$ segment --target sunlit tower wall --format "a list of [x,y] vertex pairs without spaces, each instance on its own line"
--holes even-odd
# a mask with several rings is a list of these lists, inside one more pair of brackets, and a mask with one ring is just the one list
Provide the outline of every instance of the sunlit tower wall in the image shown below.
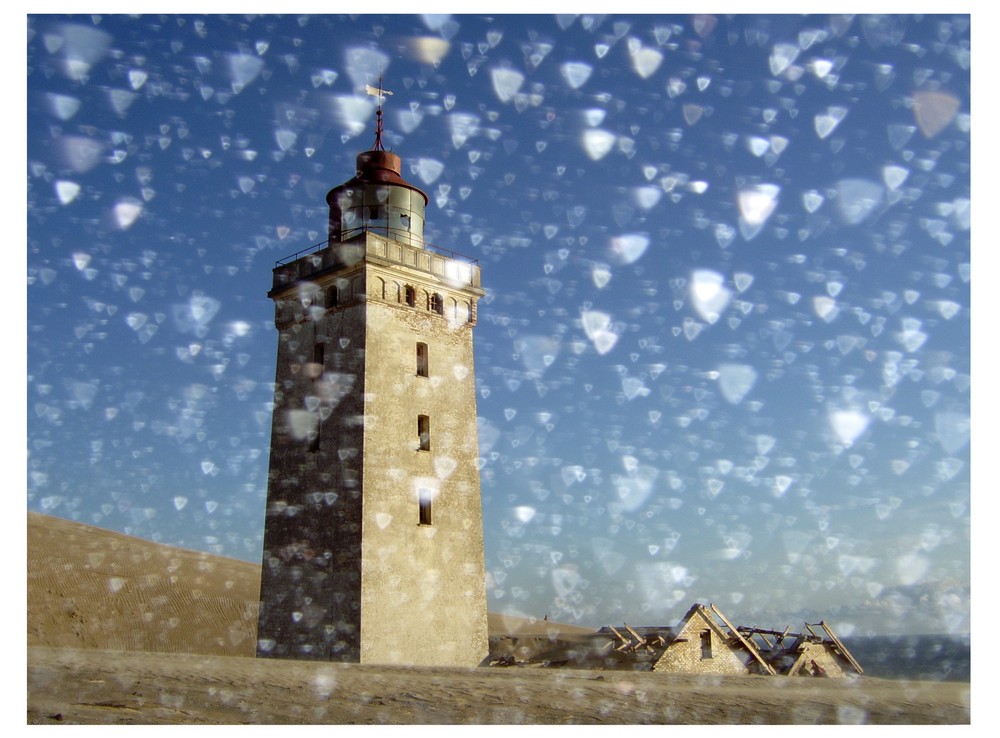
[[482,520],[472,334],[482,291],[478,264],[424,244],[425,193],[402,179],[400,157],[381,149],[380,128],[374,149],[358,155],[356,177],[328,192],[330,238],[317,250],[289,257],[274,268],[272,290],[278,339],[258,631],[258,656],[371,663],[476,666],[488,655]]

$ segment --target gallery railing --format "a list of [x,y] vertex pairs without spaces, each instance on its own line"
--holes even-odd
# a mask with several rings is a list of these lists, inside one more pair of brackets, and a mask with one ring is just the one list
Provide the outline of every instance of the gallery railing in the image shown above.
[[[342,268],[358,261],[364,256],[376,257],[437,276],[451,283],[476,288],[481,287],[478,260],[451,250],[425,243],[421,246],[415,246],[392,238],[383,227],[363,226],[351,232],[349,237],[334,242],[324,241],[298,251],[277,261],[274,268],[274,288],[278,288],[321,272]],[[367,233],[376,237],[363,240],[356,238]]]

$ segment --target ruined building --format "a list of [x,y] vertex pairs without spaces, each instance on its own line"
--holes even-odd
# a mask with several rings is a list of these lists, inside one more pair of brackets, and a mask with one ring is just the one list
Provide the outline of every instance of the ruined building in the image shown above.
[[734,625],[715,605],[694,604],[675,627],[666,629],[624,627],[625,634],[609,626],[609,631],[617,637],[615,650],[636,655],[636,663],[647,662],[653,671],[727,675],[753,674],[838,677],[863,673],[863,669],[825,621],[816,624],[826,635],[821,637],[808,623],[803,624],[808,633],[793,633],[789,627],[781,631]]
[[402,177],[402,159],[382,146],[381,88],[374,148],[358,155],[355,177],[328,192],[329,218],[328,241],[277,263],[269,296],[274,302],[278,342],[262,569],[257,656],[379,663],[476,666],[487,657],[488,646],[472,334],[482,289],[476,262],[429,246],[423,239],[427,195]]
[[863,674],[863,669],[825,621],[815,624],[804,624],[807,633],[792,633],[790,627],[780,631],[735,625],[714,605],[697,603],[691,607],[676,626],[607,626],[590,633],[564,633],[554,626],[549,633],[495,636],[491,640],[491,664],[502,666],[529,665],[618,670],[656,671],[668,673],[714,675],[748,675],[842,677]]

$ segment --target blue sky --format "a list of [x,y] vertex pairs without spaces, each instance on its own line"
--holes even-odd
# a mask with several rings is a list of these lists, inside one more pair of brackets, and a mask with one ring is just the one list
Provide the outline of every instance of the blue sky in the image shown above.
[[325,238],[325,192],[353,175],[354,157],[373,142],[374,100],[363,89],[385,73],[386,144],[403,158],[404,175],[428,193],[427,241],[480,260],[485,288],[475,340],[489,608],[586,623],[674,623],[694,600],[713,601],[739,622],[774,627],[827,618],[844,631],[968,631],[970,552],[971,33],[969,16],[183,16],[29,16],[27,50],[27,508],[175,545],[260,561],[276,337],[267,293],[273,262]]

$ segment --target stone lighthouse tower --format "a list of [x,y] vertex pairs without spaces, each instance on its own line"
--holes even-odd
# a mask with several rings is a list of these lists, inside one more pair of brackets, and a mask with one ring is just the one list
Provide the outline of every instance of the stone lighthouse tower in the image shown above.
[[275,302],[275,323],[279,332],[261,582],[257,656],[378,663],[476,666],[488,655],[482,523],[473,358],[473,330],[482,291],[478,264],[424,243],[425,193],[403,179],[400,157],[382,148],[381,88],[374,148],[358,155],[355,177],[328,192],[329,236],[326,243],[277,263],[269,296]]

